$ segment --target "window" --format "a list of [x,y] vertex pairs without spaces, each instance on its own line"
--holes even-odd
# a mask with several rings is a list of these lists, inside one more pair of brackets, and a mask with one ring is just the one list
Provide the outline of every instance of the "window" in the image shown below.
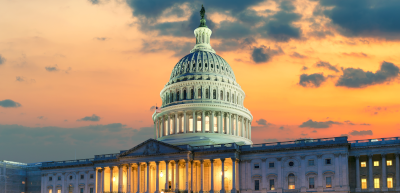
[[308,160],[308,165],[310,166],[314,166],[314,160]]
[[331,177],[326,177],[326,188],[332,188],[332,184]]
[[199,87],[198,92],[198,98],[201,99],[202,97],[202,91]]
[[331,163],[331,159],[325,159],[325,163],[326,165],[330,165]]
[[274,179],[271,179],[269,180],[270,184],[270,190],[275,190],[274,183]]
[[81,189],[80,187],[80,193],[83,193],[84,192],[82,187]]
[[223,97],[223,91],[221,91],[220,94],[220,100],[224,100]]
[[94,175],[92,174],[90,174],[90,179],[93,179],[94,177]]
[[216,90],[214,88],[213,93],[213,99],[216,99]]
[[235,103],[235,96],[236,95],[232,94],[232,102]]
[[178,90],[176,97],[176,101],[179,101],[180,99],[180,92]]
[[389,188],[393,188],[393,178],[392,177],[388,177],[387,180],[387,187]]
[[59,189],[58,188],[57,193],[61,193],[61,189]]
[[366,167],[366,162],[361,162],[361,167]]
[[314,178],[309,178],[309,188],[311,189],[315,188],[315,185]]
[[227,96],[227,101],[231,100],[229,98],[229,96],[230,96],[228,91]]
[[274,168],[274,162],[270,162],[269,164],[269,168]]
[[52,181],[52,177],[49,177],[49,181]]
[[194,89],[191,89],[191,99],[194,99]]
[[71,176],[69,176],[69,178],[71,181],[73,177]]
[[364,177],[362,180],[361,178],[361,188],[363,189],[367,189],[367,181]]
[[185,89],[183,92],[183,100],[186,100],[187,98],[187,94]]
[[22,181],[22,184],[25,184],[25,181]]
[[374,164],[373,166],[379,166],[379,161],[374,161],[373,165]]
[[292,162],[289,162],[289,166],[294,166],[294,162],[290,161]]
[[289,174],[288,179],[288,189],[295,189],[295,178],[294,174],[290,173],[292,174]]
[[205,95],[206,99],[209,99],[209,89],[206,89],[206,94],[205,92],[206,96]]
[[52,189],[48,189],[50,190],[47,192],[52,193]]
[[392,160],[387,160],[387,166],[392,166]]
[[255,163],[254,166],[255,169],[259,169],[259,164],[257,163]]
[[374,178],[374,188],[380,188],[380,182],[379,178]]
[[90,193],[93,193],[93,188],[90,188]]
[[255,180],[255,184],[254,182],[255,185],[254,190],[260,190],[259,187],[259,180]]
[[84,179],[84,175],[82,175],[81,174],[80,179]]
[[60,181],[61,180],[61,176],[58,176],[58,180]]

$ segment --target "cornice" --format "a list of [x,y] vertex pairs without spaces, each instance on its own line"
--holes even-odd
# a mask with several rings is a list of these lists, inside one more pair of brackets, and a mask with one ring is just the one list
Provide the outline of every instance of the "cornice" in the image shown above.
[[[203,86],[207,85],[212,86],[223,86],[224,88],[235,89],[240,92],[244,97],[245,95],[245,93],[238,84],[236,85],[224,82],[215,81],[211,80],[186,80],[188,81],[184,81],[171,84],[163,88],[160,93],[160,96],[162,96],[165,91],[169,90],[173,90],[177,89],[174,87],[180,87],[178,88],[182,89],[182,87],[193,86],[201,85]],[[195,76],[197,75],[192,75]]]
[[400,144],[382,144],[382,145],[366,146],[350,147],[351,150],[367,149],[375,148],[379,149],[380,148],[397,147],[400,147]]
[[291,147],[286,148],[284,147],[278,148],[280,147],[278,147],[274,149],[264,149],[245,151],[241,150],[241,155],[251,154],[255,153],[270,152],[291,151],[289,150],[304,150],[320,148],[328,148],[345,147],[350,145],[347,143],[345,144],[330,144],[326,145],[310,146]]

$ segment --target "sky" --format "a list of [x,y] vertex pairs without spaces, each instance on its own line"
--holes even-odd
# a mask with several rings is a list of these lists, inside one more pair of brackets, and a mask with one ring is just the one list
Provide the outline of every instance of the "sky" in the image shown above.
[[252,142],[259,143],[295,140],[301,138],[320,138],[348,136],[348,140],[395,137],[400,135],[400,81],[399,77],[400,57],[400,0],[371,0],[359,1],[337,0],[297,0],[293,1],[277,0],[169,0],[66,0],[62,1],[44,0],[27,1],[19,0],[0,0],[0,159],[24,162],[52,161],[91,158],[95,155],[113,153],[129,149],[153,136],[154,129],[151,117],[157,104],[161,104],[160,92],[168,81],[173,68],[180,59],[189,53],[195,43],[193,31],[199,25],[201,4],[206,8],[207,26],[212,30],[211,43],[214,50],[230,64],[241,87],[246,95],[244,105],[253,114],[252,129]]

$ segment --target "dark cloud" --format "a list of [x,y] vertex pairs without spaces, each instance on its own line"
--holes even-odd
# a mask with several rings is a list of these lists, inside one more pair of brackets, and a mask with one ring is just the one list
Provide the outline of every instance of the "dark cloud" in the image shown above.
[[307,70],[309,69],[307,68],[309,67],[303,66],[301,70],[304,70],[302,71]]
[[79,121],[99,121],[101,118],[98,116],[94,114],[91,116],[87,116],[83,118],[76,120]]
[[358,53],[353,52],[349,53],[342,53],[342,55],[346,56],[361,57],[365,58],[370,57],[368,55],[362,52]]
[[283,10],[278,12],[274,15],[270,17],[269,16],[269,21],[263,26],[259,28],[259,31],[262,36],[269,39],[276,40],[274,41],[286,42],[293,38],[296,39],[300,38],[301,34],[301,30],[299,27],[295,27],[292,23],[300,19],[301,15],[296,13],[288,12]]
[[398,77],[399,75],[399,67],[393,64],[394,63],[386,62],[384,61],[381,65],[379,70],[374,73],[370,71],[365,71],[359,68],[358,69],[352,68],[348,68],[342,69],[343,73],[343,75],[341,75],[337,81],[336,86],[342,86],[350,88],[363,88],[371,85],[380,84],[387,82],[389,82],[393,79]]
[[307,58],[307,56],[300,54],[296,52],[293,52],[293,54],[289,55],[294,58],[298,58],[302,59]]
[[95,4],[100,4],[102,2],[99,0],[88,0],[90,3]]
[[54,66],[48,66],[44,68],[49,72],[58,71],[59,71],[58,66],[56,65]]
[[348,135],[357,136],[372,135],[373,135],[373,134],[372,130],[363,130],[359,131],[353,130],[353,131],[348,133],[350,134]]
[[320,0],[320,5],[328,7],[334,7],[330,9],[326,9],[322,12],[326,17],[330,18],[332,23],[339,26],[339,32],[346,36],[352,37],[356,36],[363,37],[373,37],[389,39],[400,39],[400,20],[397,19],[400,18],[400,1],[396,0],[387,0],[383,1],[379,0],[350,1],[344,0]]
[[156,107],[157,106],[151,106],[150,109],[150,111],[155,111]]
[[304,128],[304,127],[309,128],[321,129],[328,128],[332,125],[334,124],[338,124],[339,125],[343,123],[332,121],[321,121],[323,122],[314,121],[310,119],[310,120],[307,121],[302,123],[299,127]]
[[340,72],[339,71],[337,68],[337,67],[334,66],[329,63],[329,62],[320,61],[316,63],[317,68],[318,67],[322,67],[336,72]]
[[0,107],[7,108],[14,108],[21,107],[21,104],[12,100],[8,99],[6,99],[1,101],[0,102]]
[[270,60],[273,56],[278,55],[283,53],[283,50],[279,47],[276,48],[278,49],[271,49],[269,46],[267,49],[267,47],[263,45],[259,47],[254,47],[254,49],[252,51],[252,60],[256,63],[264,63],[270,61]]
[[66,128],[56,127],[27,127],[19,125],[0,125],[0,147],[8,147],[12,146],[14,148],[0,148],[0,154],[4,157],[9,160],[24,162],[55,161],[62,160],[71,160],[75,158],[75,151],[78,159],[91,158],[95,155],[102,154],[117,153],[121,150],[126,150],[131,148],[154,136],[154,127],[143,127],[139,129],[132,128],[120,123],[114,123],[105,125],[93,125],[81,127]]
[[261,118],[262,119],[256,120],[256,122],[258,125],[262,125],[266,126],[267,125],[267,121],[266,120]]
[[46,120],[47,118],[43,116],[40,116],[36,118],[43,120]]
[[94,39],[101,41],[105,41],[109,39],[110,38],[102,37],[97,37]]
[[[160,41],[156,40],[152,41],[142,40],[142,47],[141,51],[147,53],[154,53],[164,51],[173,51],[175,52],[174,56],[181,57],[182,57],[190,53],[190,51],[194,46],[194,44],[189,42],[185,42],[179,41],[175,42],[171,41]],[[129,53],[131,52],[127,52],[125,53]]]
[[264,142],[269,143],[278,142],[278,139],[274,138],[270,138],[268,139],[264,139]]
[[300,85],[304,87],[319,87],[322,83],[326,81],[326,77],[324,77],[322,73],[315,73],[313,74],[309,74],[311,75],[306,74],[302,74],[300,77],[299,84]]
[[16,79],[16,81],[21,82],[25,81],[23,77],[17,76]]
[[0,55],[0,65],[4,64],[6,60],[5,58]]
[[20,76],[16,76],[16,81],[19,82],[34,83],[36,82],[35,79],[32,79],[28,80],[24,77]]

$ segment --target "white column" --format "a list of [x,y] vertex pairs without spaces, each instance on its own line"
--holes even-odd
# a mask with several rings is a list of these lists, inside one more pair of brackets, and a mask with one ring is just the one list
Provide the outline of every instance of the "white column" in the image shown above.
[[127,179],[127,193],[131,193],[132,191],[132,165],[130,164],[128,164]]
[[241,124],[241,137],[245,137],[244,132],[245,128],[244,130],[244,125],[245,119],[242,115]]
[[173,163],[171,163],[171,190],[176,189],[174,188],[175,184],[175,177],[174,172],[175,166],[174,168],[175,164]]
[[189,160],[185,160],[186,170],[186,176],[185,174],[186,178],[186,191],[190,192],[189,191]]
[[146,184],[147,188],[146,189],[146,193],[150,193],[150,162],[146,162],[147,172],[146,171],[147,180]]
[[360,182],[361,184],[360,177],[360,166],[359,157],[361,156],[357,155],[355,156],[356,160],[356,192],[360,192],[361,190],[361,189]]
[[343,177],[342,184],[344,186],[344,190],[349,191],[350,191],[349,183],[349,179],[348,170],[349,172],[348,165],[348,153],[343,153],[341,154],[342,162],[342,173]]
[[[99,173],[99,169],[97,168],[95,168],[95,182],[94,191],[92,192],[97,193],[99,192],[100,179],[99,176],[100,175]],[[62,185],[61,192],[64,193],[64,189],[63,191],[64,185]],[[62,175],[62,182],[64,181],[63,178],[64,175]]]
[[205,112],[203,109],[202,114],[202,119],[201,117],[202,123],[202,129],[201,129],[203,134],[204,132],[205,134]]
[[[89,175],[89,171],[85,171],[85,175],[84,173],[85,177],[85,191],[86,193],[90,193],[89,186],[88,185]],[[56,191],[56,188],[54,193],[58,193]]]
[[137,193],[140,193],[140,163],[141,162],[137,163]]
[[165,160],[166,166],[166,177],[165,190],[166,192],[169,188],[169,184],[168,186],[169,180],[169,162],[170,162],[168,159],[166,162]]
[[317,184],[318,182],[317,190],[318,192],[322,192],[323,190],[322,182],[323,180],[323,172],[322,168],[323,170],[322,154],[318,155],[317,156],[317,166],[318,174],[317,174],[318,176],[318,180]]
[[110,166],[110,192],[111,192],[115,191],[113,189],[113,167],[115,166]]
[[373,162],[372,160],[373,154],[369,154],[368,157],[368,179],[367,184],[369,191],[374,191],[374,187],[373,174]]
[[193,113],[192,117],[193,115],[193,121],[192,119],[193,123],[193,133],[197,132],[196,131],[197,123],[197,118],[196,113],[193,109],[192,115]]
[[101,178],[101,184],[102,182],[101,187],[101,193],[103,193],[105,190],[105,184],[106,186],[105,177],[105,167],[102,167]]
[[231,193],[236,193],[236,158],[232,158],[232,188]]
[[173,133],[175,134],[179,133],[178,129],[178,125],[179,119],[178,118],[178,114],[176,111],[175,116],[175,121],[174,128],[175,128]]
[[222,127],[222,119],[223,113],[221,110],[218,117],[218,131],[221,135],[223,130]]
[[262,159],[262,164],[260,164],[262,172],[262,191],[265,191],[266,193],[267,189],[267,180],[266,175],[268,166],[267,168],[267,161],[266,163],[267,158],[262,158],[261,161]]
[[176,173],[175,171],[176,175],[176,183],[175,188],[176,192],[179,192],[179,177],[180,179],[179,172],[179,160],[175,160]]
[[[300,156],[301,160],[300,173],[298,180],[299,178],[301,183],[300,186],[301,184],[300,191],[302,192],[306,192],[307,187],[306,185],[306,181],[305,177],[306,178],[305,174],[306,164],[305,157],[307,156]],[[335,171],[335,175],[337,172],[338,171]]]
[[239,129],[238,120],[238,116],[236,113],[235,118],[235,134],[233,135],[238,136],[239,134]]
[[118,168],[119,175],[118,180],[118,192],[123,192],[123,165],[119,165]]
[[232,129],[233,127],[232,128],[232,123],[231,119],[232,115],[231,113],[228,113],[228,117],[229,115],[228,119],[229,125],[227,134],[228,132],[229,135],[233,135]]
[[172,116],[168,115],[168,125],[167,128],[166,126],[167,130],[166,134],[167,132],[166,136],[170,135],[171,127],[170,128],[171,124],[171,121],[170,123],[171,119],[171,117]]
[[249,123],[248,128],[248,137],[251,141],[251,123],[249,120],[249,122],[248,125]]
[[388,191],[387,184],[387,176],[386,169],[387,165],[386,160],[386,153],[383,153],[381,154],[382,158],[382,184],[384,186],[380,189],[383,191]]
[[221,179],[221,188],[220,193],[225,193],[224,182],[225,173],[224,170],[224,164],[225,158],[221,158],[221,174],[222,172]]
[[212,159],[210,161],[212,162],[210,164],[211,168],[211,185],[209,193],[214,193],[214,162],[216,162]]
[[209,119],[211,124],[210,125],[211,134],[212,133],[214,133],[214,111],[211,111],[211,115]]
[[396,180],[396,191],[400,191],[400,158],[399,160],[400,155],[399,153],[395,153],[396,161],[396,169],[395,174],[396,178],[395,176]]
[[338,153],[336,153],[334,154],[335,158],[335,164],[334,162],[335,166],[335,182],[334,186],[331,187],[335,187],[336,190],[336,188],[339,189],[340,187],[339,179],[340,177],[340,160],[339,162],[340,158],[339,160],[340,154]]
[[164,129],[164,125],[165,119],[164,121],[164,116],[162,116],[161,119],[161,123],[160,134],[161,132],[160,137],[163,137],[165,134]]
[[155,193],[159,193],[160,192],[159,189],[159,180],[160,176],[159,171],[159,165],[160,161],[156,161],[156,178],[155,176],[156,180],[156,189]]
[[184,117],[183,132],[186,133],[187,131],[188,126],[187,121],[186,111],[183,111]]
[[251,160],[247,160],[247,165],[246,163],[248,173],[247,174],[247,178],[246,176],[247,182],[247,190],[251,190],[252,189],[251,184],[252,169],[251,164],[252,161]]
[[203,193],[204,182],[203,178],[204,180],[204,161],[202,160],[200,160],[201,167],[200,168],[201,171],[199,172],[201,173],[200,180],[200,189],[199,193]]
[[282,157],[275,158],[277,159],[277,169],[278,173],[277,180],[277,189],[281,189],[279,190],[283,191],[283,183],[281,179],[282,179],[283,174],[281,169],[282,167],[282,162],[281,164]]

